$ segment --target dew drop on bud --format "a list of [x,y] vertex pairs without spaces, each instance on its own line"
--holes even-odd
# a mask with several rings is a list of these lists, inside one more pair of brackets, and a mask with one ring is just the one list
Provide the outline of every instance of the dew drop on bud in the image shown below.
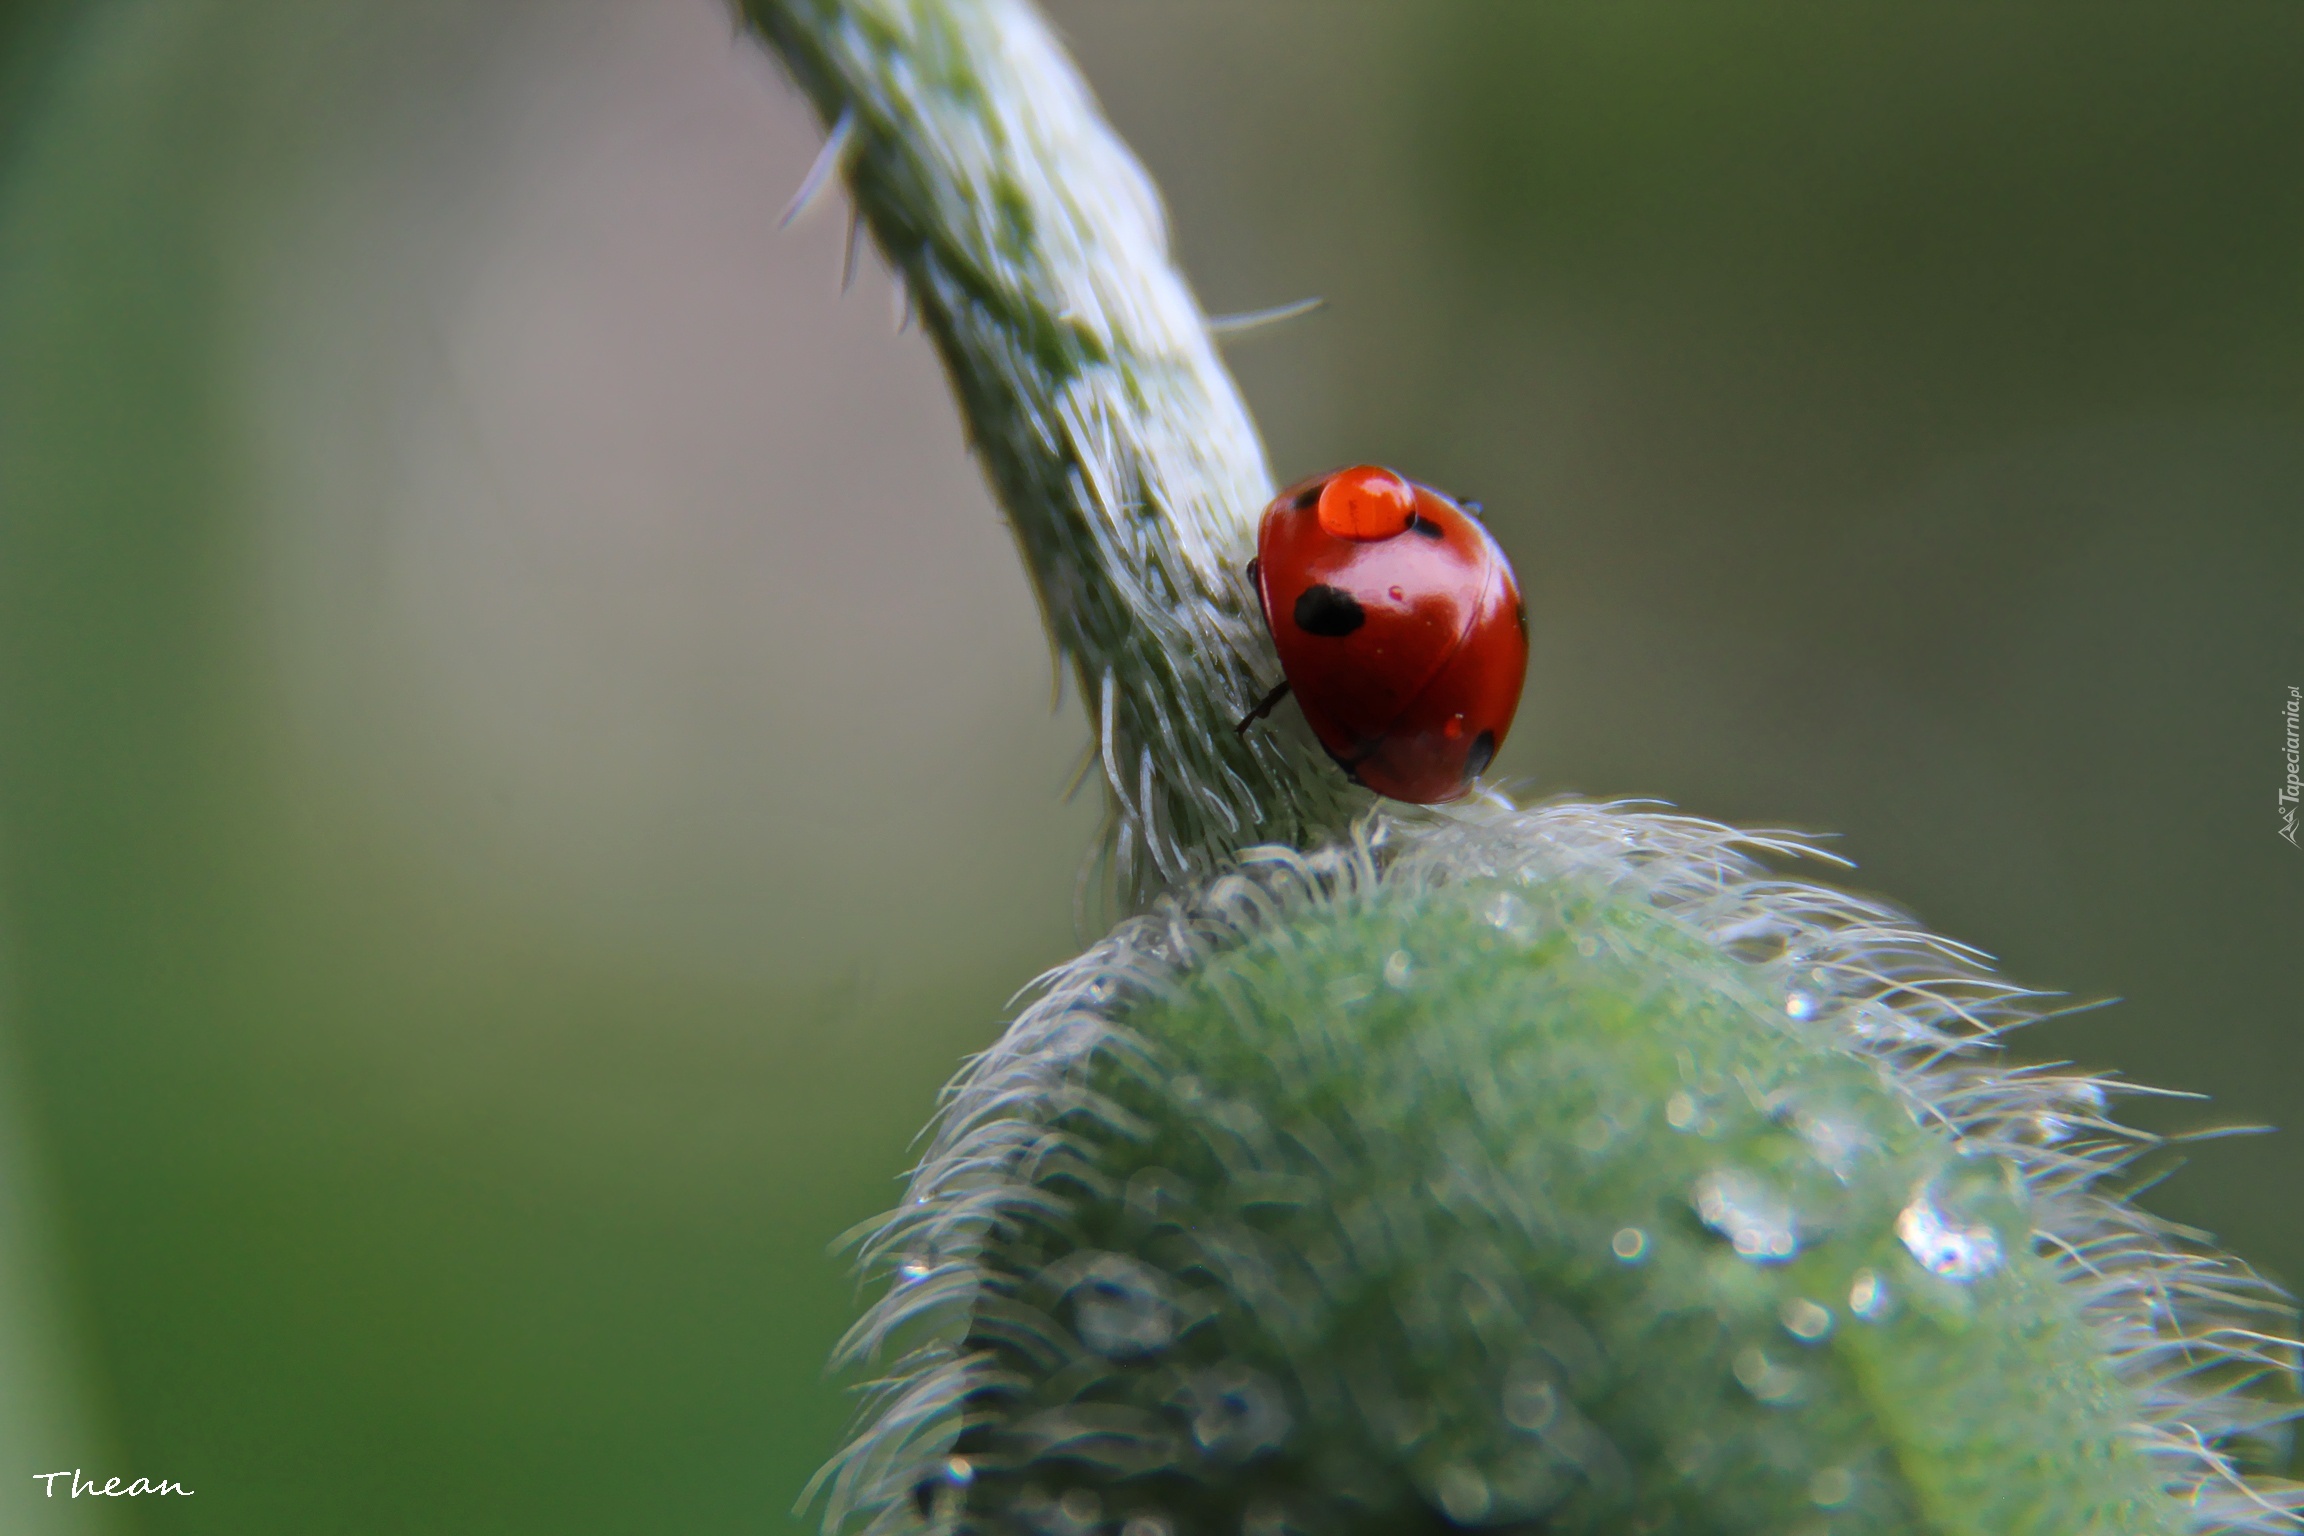
[[1914,1259],[1930,1272],[1956,1282],[1969,1283],[1996,1270],[2002,1262],[2002,1249],[1996,1234],[1987,1226],[1958,1224],[1937,1207],[1929,1188],[1924,1185],[1896,1219],[1896,1233]]
[[1691,1194],[1691,1203],[1705,1224],[1730,1241],[1739,1256],[1762,1264],[1788,1261],[1796,1252],[1800,1242],[1797,1219],[1789,1203],[1754,1176],[1735,1169],[1719,1169],[1700,1177]]
[[1802,1342],[1815,1343],[1827,1338],[1833,1326],[1832,1313],[1823,1306],[1805,1298],[1794,1297],[1786,1300],[1779,1309],[1780,1318],[1787,1331]]
[[1878,1274],[1869,1268],[1857,1272],[1851,1285],[1849,1299],[1850,1309],[1857,1317],[1869,1321],[1879,1318],[1886,1310],[1889,1299],[1887,1288]]

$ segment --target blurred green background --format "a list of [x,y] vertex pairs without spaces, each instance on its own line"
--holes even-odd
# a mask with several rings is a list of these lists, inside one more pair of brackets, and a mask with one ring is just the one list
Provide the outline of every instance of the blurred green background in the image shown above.
[[[1025,979],[1067,953],[1093,806],[1061,799],[1083,738],[935,368],[875,263],[840,297],[838,210],[775,228],[820,139],[806,111],[712,0],[147,0],[0,12],[0,832],[0,1464],[0,1531],[627,1531],[775,1530],[845,1412],[819,1365],[852,1305],[827,1241],[886,1202],[937,1085]],[[2289,1134],[2201,1145],[2152,1198],[2292,1282],[2304,1279],[2304,856],[2275,837],[2281,701],[2304,674],[2304,19],[2291,4],[2150,8],[1068,2],[1052,14],[1170,200],[1179,252],[1214,312],[1325,295],[1322,314],[1231,345],[1282,477],[1373,458],[1484,500],[1529,589],[1536,661],[1505,771],[1531,793],[1654,794],[1709,816],[1840,831],[1861,883],[2001,956],[2014,976],[2119,1007],[2039,1027],[2020,1048],[2215,1096],[2141,1109],[2159,1127],[2285,1122]],[[191,1500],[43,1500],[30,1474],[64,1468],[183,1481]]]

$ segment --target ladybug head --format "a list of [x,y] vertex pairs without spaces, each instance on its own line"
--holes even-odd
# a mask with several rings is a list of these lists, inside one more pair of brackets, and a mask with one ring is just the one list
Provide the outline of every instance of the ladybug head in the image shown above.
[[1379,541],[1407,531],[1417,518],[1417,499],[1412,485],[1397,474],[1382,467],[1363,465],[1338,471],[1320,489],[1316,512],[1322,529],[1332,536],[1357,541]]

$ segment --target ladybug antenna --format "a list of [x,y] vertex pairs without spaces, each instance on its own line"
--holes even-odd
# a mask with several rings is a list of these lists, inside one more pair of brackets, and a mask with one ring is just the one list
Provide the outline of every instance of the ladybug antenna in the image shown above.
[[1290,683],[1284,678],[1257,702],[1250,712],[1241,719],[1235,727],[1236,735],[1244,736],[1246,731],[1254,722],[1267,716],[1290,691]]

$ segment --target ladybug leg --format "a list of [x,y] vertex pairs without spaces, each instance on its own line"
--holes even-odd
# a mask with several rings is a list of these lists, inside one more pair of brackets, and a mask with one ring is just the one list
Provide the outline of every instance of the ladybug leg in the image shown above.
[[1348,781],[1355,785],[1365,786],[1358,772],[1359,766],[1370,758],[1381,744],[1380,741],[1370,743],[1356,755],[1347,756],[1323,745],[1332,761],[1342,772]]
[[1250,725],[1269,714],[1290,691],[1290,683],[1285,678],[1262,698],[1236,726],[1236,734],[1243,736]]

